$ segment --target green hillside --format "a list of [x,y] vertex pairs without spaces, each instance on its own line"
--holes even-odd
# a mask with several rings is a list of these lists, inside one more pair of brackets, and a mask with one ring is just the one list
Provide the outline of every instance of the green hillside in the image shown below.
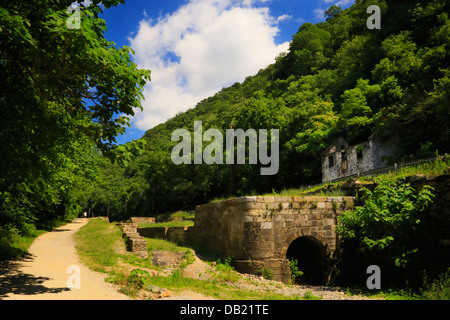
[[[194,206],[222,197],[264,193],[314,184],[321,182],[320,154],[337,136],[344,136],[351,144],[363,141],[376,131],[398,134],[401,139],[397,161],[423,158],[448,151],[449,139],[449,111],[450,85],[449,52],[450,36],[449,3],[445,1],[371,1],[382,10],[382,29],[368,30],[367,25],[366,1],[357,1],[352,7],[343,11],[335,5],[325,12],[326,21],[318,24],[304,23],[293,37],[288,53],[280,54],[272,65],[249,77],[242,83],[237,83],[200,102],[193,108],[148,131],[142,139],[146,142],[145,152],[125,167],[105,165],[102,182],[91,196],[90,205],[95,212],[102,213],[109,207],[110,216],[123,217],[125,206],[128,215],[149,215],[179,210],[192,210]],[[210,128],[220,129],[225,137],[225,130],[231,128],[280,130],[280,165],[278,174],[271,176],[260,176],[260,165],[207,165],[174,165],[171,159],[172,148],[178,143],[171,141],[172,131],[182,128],[194,132],[194,121],[203,121],[203,130]]]
[[[9,0],[0,7],[0,80],[3,86],[0,102],[0,260],[12,243],[36,233],[36,229],[50,229],[57,220],[70,219],[85,211],[119,220],[132,216],[164,214],[180,210],[191,211],[197,205],[232,196],[274,193],[321,183],[320,153],[337,137],[343,136],[352,144],[365,140],[376,131],[397,135],[401,138],[396,161],[419,159],[448,152],[450,76],[449,61],[450,26],[448,1],[369,1],[381,8],[381,30],[367,28],[367,1],[357,1],[349,9],[343,10],[335,6],[326,11],[326,21],[316,24],[304,23],[292,38],[289,51],[274,58],[274,63],[243,81],[226,88],[187,111],[148,131],[143,138],[115,148],[115,140],[140,106],[144,87],[150,78],[150,70],[140,70],[132,60],[130,48],[119,48],[105,39],[106,23],[100,18],[101,12],[119,4],[122,0],[93,0],[91,7],[81,10],[80,33],[67,28],[67,2],[62,0],[25,4],[19,0]],[[225,137],[227,129],[279,130],[279,167],[276,175],[261,175],[262,164],[229,164],[175,165],[171,158],[172,149],[179,143],[171,141],[173,131],[184,128],[193,133],[195,121],[202,121],[204,132],[210,128],[218,129]]]

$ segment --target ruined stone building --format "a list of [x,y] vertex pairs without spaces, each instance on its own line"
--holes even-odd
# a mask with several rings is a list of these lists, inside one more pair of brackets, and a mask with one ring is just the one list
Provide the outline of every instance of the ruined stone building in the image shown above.
[[354,175],[362,174],[372,170],[379,169],[388,166],[388,159],[393,159],[395,156],[395,152],[398,140],[395,136],[386,138],[376,134],[372,134],[366,142],[352,146],[342,137],[339,138],[328,147],[322,154],[322,182],[328,182]]

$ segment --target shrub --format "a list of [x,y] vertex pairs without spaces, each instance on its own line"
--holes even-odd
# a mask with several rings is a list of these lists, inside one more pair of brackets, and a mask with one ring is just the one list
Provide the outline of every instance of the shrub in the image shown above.
[[291,273],[291,279],[294,283],[295,281],[295,280],[303,275],[303,272],[299,269],[298,264],[298,260],[294,259],[290,259],[289,262],[290,269]]
[[135,289],[142,289],[145,283],[145,278],[150,276],[148,272],[144,270],[140,269],[135,269],[131,271],[129,276],[127,280],[129,286]]
[[268,280],[272,280],[273,279],[273,275],[274,275],[272,270],[268,268],[262,268],[259,270],[259,274],[264,278]]
[[422,291],[422,295],[423,299],[428,300],[450,300],[450,268],[448,268],[447,272],[441,275],[440,278],[430,283],[426,283],[424,288]]
[[362,188],[365,200],[365,205],[355,207],[353,211],[346,211],[339,218],[340,224],[336,230],[343,238],[358,238],[362,251],[377,251],[390,258],[397,267],[405,267],[411,257],[417,252],[417,248],[411,247],[412,240],[415,232],[421,223],[421,214],[428,205],[432,203],[434,196],[432,192],[433,188],[425,185],[418,193],[404,179],[394,180],[377,181],[378,185],[373,192],[366,188]]

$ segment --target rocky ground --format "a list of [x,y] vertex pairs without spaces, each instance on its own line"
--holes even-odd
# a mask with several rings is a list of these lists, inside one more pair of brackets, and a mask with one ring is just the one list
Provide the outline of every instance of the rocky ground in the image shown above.
[[[244,290],[269,291],[280,294],[302,297],[311,296],[319,297],[323,300],[374,300],[364,296],[360,292],[339,287],[319,286],[297,285],[289,285],[276,281],[269,280],[257,275],[247,274],[239,274],[239,279],[228,284]],[[211,265],[202,260],[197,256],[195,256],[195,261],[182,270],[182,276],[203,280],[208,280],[214,277],[215,272],[214,263]],[[194,292],[188,291],[175,294],[163,288],[156,288],[152,298],[168,300],[194,300],[213,299]],[[180,261],[184,257],[179,253],[159,251],[152,257],[161,265],[170,265],[176,268],[176,260]],[[165,271],[170,273],[170,268]],[[147,294],[146,298],[150,298]]]

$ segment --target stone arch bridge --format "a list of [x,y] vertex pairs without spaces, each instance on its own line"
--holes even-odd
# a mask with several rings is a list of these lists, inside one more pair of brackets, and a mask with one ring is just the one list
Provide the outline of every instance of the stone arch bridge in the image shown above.
[[[166,239],[178,243],[191,243],[210,250],[223,257],[230,257],[238,271],[255,274],[270,274],[274,279],[286,282],[290,280],[289,258],[299,259],[300,269],[306,273],[302,276],[309,284],[322,284],[327,282],[339,243],[335,230],[338,216],[344,211],[352,209],[355,203],[355,197],[305,197],[261,196],[238,198],[203,205],[196,207],[195,223],[194,227],[168,228],[138,228],[137,231],[141,236]],[[450,258],[450,174],[435,177],[428,178],[420,174],[407,178],[413,189],[420,190],[425,184],[435,188],[435,201],[424,213],[423,219],[427,221],[428,236],[422,239],[421,251],[425,253],[427,264],[438,275],[447,270]],[[355,189],[347,194],[356,194]]]
[[300,268],[305,274],[301,278],[311,284],[323,284],[327,281],[338,244],[335,228],[338,214],[353,207],[354,197],[298,197],[276,196],[254,196],[250,197],[235,198],[196,207],[195,226],[188,228],[152,228],[138,229],[139,234],[146,237],[162,238],[180,243],[187,242],[209,250],[220,256],[232,258],[234,266],[238,272],[269,275],[275,280],[289,282],[291,274],[289,263],[289,259],[299,260]]
[[190,242],[194,243],[207,248],[222,256],[232,258],[235,268],[241,272],[256,274],[270,274],[273,279],[285,282],[289,281],[290,275],[289,258],[298,259],[307,281],[312,284],[321,284],[327,281],[334,255],[339,244],[335,230],[338,215],[354,206],[354,197],[298,197],[276,196],[255,196],[230,199],[225,201],[203,205],[196,207],[195,225],[189,231]]

